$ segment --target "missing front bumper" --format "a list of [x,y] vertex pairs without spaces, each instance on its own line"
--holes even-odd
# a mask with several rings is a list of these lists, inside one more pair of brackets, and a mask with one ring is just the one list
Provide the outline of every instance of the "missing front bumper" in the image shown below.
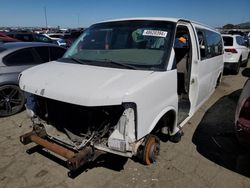
[[44,136],[43,132],[39,133],[34,132],[36,131],[32,131],[30,132],[25,134],[21,136],[20,137],[20,142],[26,145],[33,142],[47,149],[52,152],[56,153],[58,155],[66,159],[67,166],[69,170],[74,171],[78,169],[88,162],[93,161],[99,156],[105,152],[95,149],[91,146],[87,146],[81,150],[79,151],[74,151],[65,147],[62,146],[52,140],[49,139],[45,136]]

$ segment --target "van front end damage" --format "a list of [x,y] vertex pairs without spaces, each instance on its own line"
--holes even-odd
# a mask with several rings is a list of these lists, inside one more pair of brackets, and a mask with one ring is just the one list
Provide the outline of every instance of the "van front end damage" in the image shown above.
[[63,157],[67,160],[67,165],[70,170],[75,170],[88,162],[93,161],[100,155],[107,152],[116,154],[127,157],[131,157],[137,154],[137,151],[143,140],[136,141],[136,105],[133,103],[124,103],[120,105],[89,107],[76,105],[42,97],[32,94],[28,94],[26,107],[28,114],[31,118],[33,123],[32,131],[19,137],[22,144],[27,144],[33,142]]

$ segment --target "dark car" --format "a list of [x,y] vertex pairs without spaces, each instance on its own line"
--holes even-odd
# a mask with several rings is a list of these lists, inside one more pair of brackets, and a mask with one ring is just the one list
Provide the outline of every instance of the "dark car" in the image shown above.
[[5,33],[0,33],[0,45],[1,43],[12,42],[17,42],[20,40],[16,39],[15,39],[4,34]]
[[44,35],[31,32],[10,32],[8,33],[4,33],[8,36],[19,40],[25,42],[39,42],[52,43],[57,44],[57,42],[56,41],[51,39],[48,37],[44,36]]
[[5,43],[0,45],[0,116],[7,116],[12,115],[20,111],[23,107],[25,101],[23,92],[19,89],[18,82],[18,77],[21,72],[26,69],[36,65],[58,59],[58,58],[62,57],[66,50],[66,49],[54,44],[43,43],[37,42],[13,42],[9,43]]
[[242,71],[242,75],[247,77],[249,78],[246,82],[241,93],[237,106],[235,116],[235,121],[236,133],[238,140],[240,143],[240,144],[249,149],[250,149],[250,68],[247,68]]
[[75,40],[83,33],[83,29],[79,30],[73,30],[69,33],[66,33],[64,36],[64,40],[66,43],[66,47],[70,47]]

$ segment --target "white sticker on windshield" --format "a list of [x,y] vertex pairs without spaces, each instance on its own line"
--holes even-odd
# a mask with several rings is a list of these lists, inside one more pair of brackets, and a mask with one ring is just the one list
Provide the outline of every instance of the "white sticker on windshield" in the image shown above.
[[153,30],[144,30],[142,35],[147,36],[163,37],[166,37],[168,32],[167,31]]

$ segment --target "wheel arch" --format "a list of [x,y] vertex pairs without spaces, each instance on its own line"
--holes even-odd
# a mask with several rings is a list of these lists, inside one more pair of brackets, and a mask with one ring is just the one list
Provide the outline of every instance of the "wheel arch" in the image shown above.
[[242,54],[240,54],[238,62],[242,61]]
[[19,74],[15,73],[9,73],[7,74],[3,74],[1,75],[0,73],[0,86],[7,85],[14,85],[19,86],[18,77]]
[[167,123],[167,127],[170,133],[173,133],[175,129],[177,117],[176,119],[176,109],[172,106],[170,106],[161,111],[156,118],[155,118],[150,127],[149,133],[152,133],[158,131]]

